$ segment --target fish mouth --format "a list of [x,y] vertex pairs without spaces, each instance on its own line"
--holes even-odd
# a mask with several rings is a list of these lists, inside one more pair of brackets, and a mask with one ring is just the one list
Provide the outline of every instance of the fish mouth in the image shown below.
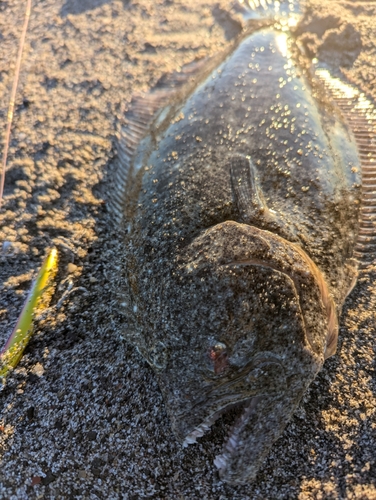
[[[273,414],[273,405],[283,394],[287,383],[286,376],[286,369],[278,356],[270,352],[265,351],[254,357],[241,372],[223,385],[216,388],[211,395],[206,394],[206,400],[207,416],[191,431],[186,436],[183,443],[184,447],[196,443],[197,439],[205,435],[218,420],[224,415],[225,422],[229,417],[232,421],[227,437],[224,442],[222,453],[214,461],[222,478],[227,482],[235,484],[242,484],[253,479],[257,471],[260,458],[266,454],[274,440],[262,440],[259,444],[259,423],[268,418],[268,414]],[[202,403],[202,398],[190,407],[192,412],[197,414]],[[235,413],[235,419],[231,413],[232,409]],[[212,411],[207,411],[211,406]],[[270,434],[276,434],[273,430]]]
[[216,456],[214,460],[214,464],[218,470],[221,478],[227,482],[234,484],[243,484],[253,478],[257,471],[253,475],[248,464],[247,469],[246,479],[243,473],[239,471],[239,477],[233,478],[231,473],[232,463],[237,454],[241,454],[240,448],[243,444],[240,434],[243,427],[249,421],[251,414],[257,412],[257,406],[262,397],[257,395],[235,403],[231,403],[214,413],[207,419],[193,430],[185,439],[183,443],[183,447],[187,447],[192,444],[196,443],[198,438],[202,437],[210,431],[212,427],[222,416],[226,415],[233,410],[237,411],[235,422],[231,425],[224,442],[221,454]]
[[231,429],[227,439],[224,444],[222,454],[215,456],[214,464],[217,468],[222,479],[226,479],[230,482],[236,483],[240,482],[241,484],[245,481],[239,480],[231,481],[231,474],[229,470],[230,463],[237,452],[241,444],[240,430],[249,419],[252,413],[257,412],[257,406],[262,396],[256,396],[243,403],[243,410],[242,412]]
[[[234,409],[245,409],[249,403],[253,401],[256,397],[248,398],[246,400],[230,403],[219,410],[212,414],[202,423],[186,436],[183,442],[183,446],[184,448],[196,443],[198,438],[202,437],[209,432],[214,424],[225,414],[229,412]],[[232,437],[232,433],[235,433],[236,422],[232,427],[228,436],[228,441]],[[227,443],[224,444],[225,448]]]
[[[197,438],[203,436],[220,417],[234,407],[240,407],[240,414],[235,420],[223,444],[222,453],[215,458],[214,463],[222,480],[233,485],[247,484],[254,480],[263,462],[275,441],[279,438],[294,412],[308,386],[312,381],[316,373],[313,369],[304,372],[298,371],[285,382],[284,387],[277,390],[267,391],[261,391],[235,403],[228,404],[213,413],[185,437],[183,445],[187,446],[196,442]],[[313,362],[311,368],[315,368]]]

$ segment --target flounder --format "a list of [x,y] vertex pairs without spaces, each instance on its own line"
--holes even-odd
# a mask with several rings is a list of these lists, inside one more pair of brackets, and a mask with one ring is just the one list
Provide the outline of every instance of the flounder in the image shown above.
[[[296,2],[253,2],[242,7],[251,24],[226,54],[187,66],[159,84],[147,94],[136,96],[122,119],[118,149],[119,167],[113,204],[114,212],[124,230],[124,259],[127,277],[125,301],[129,320],[126,335],[155,370],[176,437],[187,446],[205,433],[222,413],[239,404],[243,409],[215,463],[223,480],[236,485],[253,480],[267,452],[286,426],[305,391],[325,362],[336,350],[339,315],[345,299],[356,281],[359,265],[367,261],[375,241],[373,229],[375,198],[372,179],[376,173],[370,126],[375,123],[371,105],[357,90],[331,77],[325,69],[313,70],[290,32],[300,13]],[[362,190],[361,167],[365,173]]]

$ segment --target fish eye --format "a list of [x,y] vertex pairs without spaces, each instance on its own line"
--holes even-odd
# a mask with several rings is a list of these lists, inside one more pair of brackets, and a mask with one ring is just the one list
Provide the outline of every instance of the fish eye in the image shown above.
[[227,347],[223,342],[215,342],[210,346],[208,350],[209,364],[209,368],[217,375],[223,373],[227,369],[229,365]]

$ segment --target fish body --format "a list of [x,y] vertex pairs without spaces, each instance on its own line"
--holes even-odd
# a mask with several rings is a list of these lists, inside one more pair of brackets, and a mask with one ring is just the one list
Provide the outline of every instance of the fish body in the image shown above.
[[300,400],[328,356],[335,353],[340,310],[357,277],[357,261],[353,257],[359,231],[361,197],[359,157],[355,140],[338,109],[330,102],[314,79],[290,32],[271,23],[243,36],[221,61],[201,70],[204,76],[176,91],[158,93],[162,109],[145,119],[147,106],[156,107],[155,100],[137,101],[124,134],[132,147],[124,146],[120,161],[127,164],[121,185],[120,207],[127,229],[124,246],[127,279],[128,337],[155,370],[176,437],[186,444],[194,443],[223,412],[236,405],[244,407],[216,464],[223,479],[235,485],[253,480],[265,456],[288,422]]

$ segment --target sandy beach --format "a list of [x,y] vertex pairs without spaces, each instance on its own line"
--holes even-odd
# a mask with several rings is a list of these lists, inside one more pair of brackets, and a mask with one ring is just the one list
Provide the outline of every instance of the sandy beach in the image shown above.
[[[2,345],[13,328],[36,273],[48,248],[57,247],[60,258],[51,310],[37,319],[35,333],[21,361],[0,393],[0,499],[197,499],[376,499],[376,267],[371,266],[363,272],[345,306],[340,322],[340,336],[337,354],[325,362],[324,368],[311,386],[283,435],[274,445],[254,484],[232,487],[221,481],[212,460],[220,453],[223,441],[220,422],[196,444],[183,449],[173,436],[155,375],[139,353],[124,340],[128,320],[121,312],[122,245],[108,209],[116,160],[115,139],[116,117],[122,104],[130,102],[133,93],[153,86],[163,74],[180,69],[185,63],[221,52],[242,31],[241,22],[227,1],[137,0],[34,0],[26,41],[17,96],[0,221],[0,341]],[[327,1],[311,0],[297,34],[311,56],[329,64],[332,71],[341,73],[370,98],[376,99],[376,1]],[[19,39],[23,23],[25,3],[6,0],[0,3],[0,124],[2,146]]]

